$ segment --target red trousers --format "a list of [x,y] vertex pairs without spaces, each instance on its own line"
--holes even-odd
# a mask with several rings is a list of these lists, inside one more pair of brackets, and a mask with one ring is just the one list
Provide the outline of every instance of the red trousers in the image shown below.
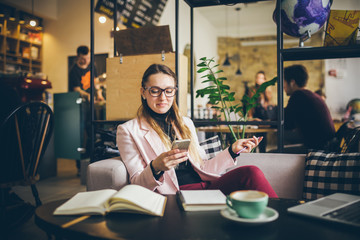
[[180,190],[190,190],[213,189],[218,189],[222,191],[226,195],[227,195],[234,191],[241,190],[255,190],[262,191],[268,194],[270,198],[279,198],[265,177],[262,171],[258,167],[254,166],[244,166],[232,170],[223,175],[214,181],[210,182],[203,182],[191,184],[184,185],[180,186]]

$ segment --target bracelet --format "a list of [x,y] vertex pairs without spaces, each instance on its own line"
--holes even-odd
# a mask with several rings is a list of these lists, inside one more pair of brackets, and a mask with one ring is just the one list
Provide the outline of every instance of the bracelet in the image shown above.
[[150,167],[154,176],[158,176],[162,175],[163,171],[157,171],[157,173],[153,167],[152,163],[154,162],[152,160],[150,163]]

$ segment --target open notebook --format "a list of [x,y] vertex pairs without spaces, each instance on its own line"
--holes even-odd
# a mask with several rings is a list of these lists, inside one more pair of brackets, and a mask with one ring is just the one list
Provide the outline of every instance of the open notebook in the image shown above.
[[338,222],[355,226],[360,227],[360,196],[353,195],[340,193],[336,193],[331,195],[312,201],[299,205],[289,208],[288,211],[290,213],[302,215],[325,220],[330,221]]

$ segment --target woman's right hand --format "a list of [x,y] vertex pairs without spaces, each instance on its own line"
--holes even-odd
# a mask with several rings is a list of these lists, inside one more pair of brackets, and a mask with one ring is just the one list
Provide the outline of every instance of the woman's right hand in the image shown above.
[[165,152],[160,155],[154,160],[152,162],[152,167],[154,168],[155,172],[161,171],[165,171],[169,170],[173,168],[182,162],[186,161],[188,158],[188,152],[189,151],[185,150],[174,149],[167,152]]

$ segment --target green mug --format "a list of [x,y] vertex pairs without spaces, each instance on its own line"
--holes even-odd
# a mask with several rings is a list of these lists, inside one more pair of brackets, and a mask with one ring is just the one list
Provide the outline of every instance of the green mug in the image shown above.
[[235,211],[239,217],[246,218],[257,218],[262,214],[268,203],[268,196],[265,192],[250,190],[242,190],[240,191],[236,191],[232,193],[226,197],[226,202],[227,206]]

